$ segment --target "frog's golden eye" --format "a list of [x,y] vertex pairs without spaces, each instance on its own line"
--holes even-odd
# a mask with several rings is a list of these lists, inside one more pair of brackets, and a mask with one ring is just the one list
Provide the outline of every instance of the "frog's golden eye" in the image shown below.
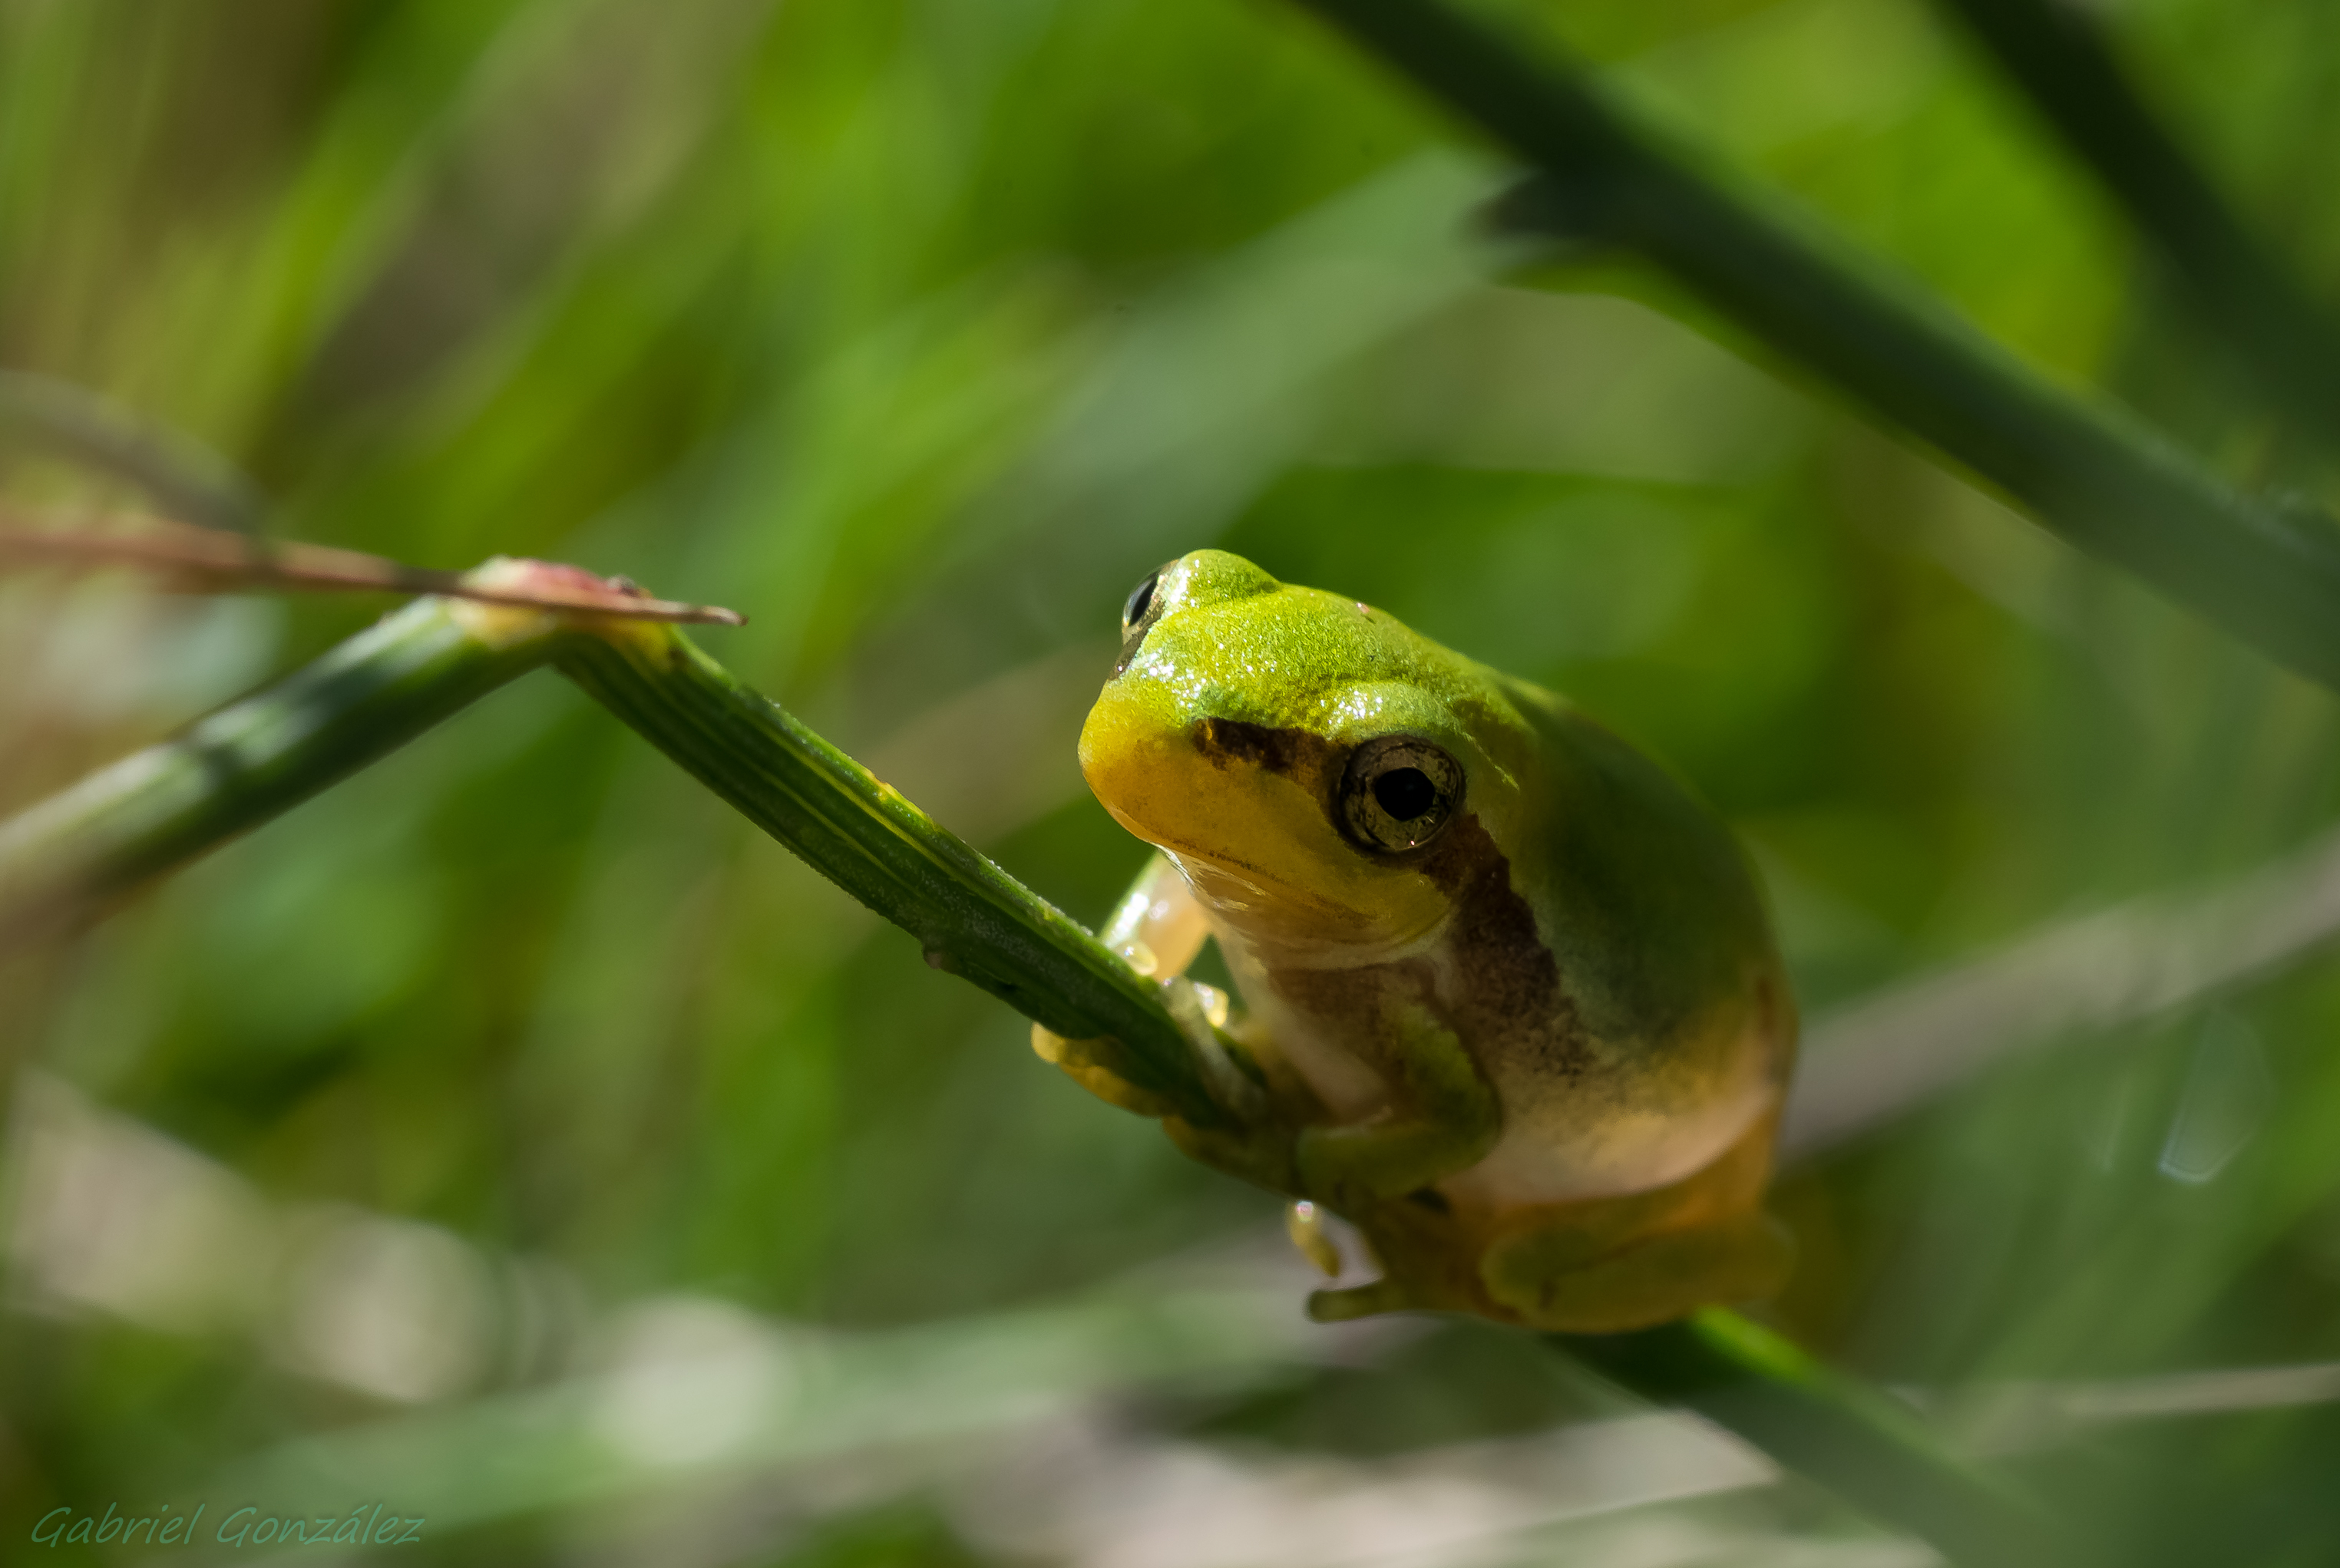
[[1386,736],[1364,743],[1353,753],[1342,782],[1339,802],[1340,820],[1349,837],[1362,847],[1387,852],[1403,852],[1422,847],[1435,838],[1460,808],[1464,775],[1459,764],[1440,748],[1410,736]]

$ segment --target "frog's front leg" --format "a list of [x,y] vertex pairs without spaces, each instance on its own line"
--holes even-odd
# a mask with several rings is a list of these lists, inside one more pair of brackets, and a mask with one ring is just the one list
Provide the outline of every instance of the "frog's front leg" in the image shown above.
[[[1386,1106],[1357,1122],[1305,1127],[1298,1136],[1295,1164],[1300,1190],[1372,1230],[1367,1218],[1377,1206],[1405,1201],[1484,1159],[1501,1136],[1502,1110],[1492,1085],[1455,1035],[1416,1004],[1393,1010],[1396,1034],[1377,1061],[1391,1087]],[[1319,1321],[1338,1321],[1414,1307],[1445,1305],[1441,1291],[1398,1270],[1363,1286],[1315,1291],[1308,1299],[1308,1316]]]
[[[1182,975],[1199,952],[1209,932],[1200,902],[1172,861],[1158,852],[1152,856],[1098,935],[1098,941],[1116,953],[1140,975],[1165,981]],[[1173,1108],[1158,1095],[1131,1083],[1106,1065],[1089,1041],[1063,1037],[1035,1022],[1031,1037],[1035,1052],[1107,1102],[1139,1114],[1158,1117],[1169,1114]]]
[[1502,1113],[1493,1088],[1454,1034],[1417,1004],[1394,1009],[1395,1037],[1376,1060],[1389,1084],[1388,1104],[1354,1123],[1311,1126],[1299,1134],[1297,1169],[1305,1194],[1342,1212],[1356,1213],[1377,1201],[1404,1198],[1476,1164],[1493,1148],[1501,1131]]

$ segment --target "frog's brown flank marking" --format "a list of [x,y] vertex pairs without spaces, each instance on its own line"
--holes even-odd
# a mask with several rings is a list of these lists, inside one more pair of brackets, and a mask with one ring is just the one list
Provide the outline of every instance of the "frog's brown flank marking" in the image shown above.
[[1537,925],[1533,910],[1512,885],[1508,861],[1473,814],[1454,824],[1421,861],[1421,868],[1448,896],[1455,909],[1446,944],[1456,965],[1454,1027],[1466,1041],[1492,1047],[1498,1039],[1512,1060],[1534,1064],[1552,1075],[1573,1082],[1587,1070],[1591,1054],[1573,1005],[1562,986],[1558,964]]

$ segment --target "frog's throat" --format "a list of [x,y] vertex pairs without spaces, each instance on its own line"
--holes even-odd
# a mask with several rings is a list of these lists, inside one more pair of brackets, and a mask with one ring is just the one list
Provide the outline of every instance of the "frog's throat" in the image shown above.
[[1259,962],[1274,968],[1345,968],[1392,962],[1430,951],[1443,939],[1453,911],[1443,901],[1423,901],[1420,907],[1399,910],[1411,922],[1362,931],[1352,910],[1304,907],[1323,902],[1304,892],[1276,883],[1254,870],[1162,846],[1196,896],[1215,932],[1238,943]]

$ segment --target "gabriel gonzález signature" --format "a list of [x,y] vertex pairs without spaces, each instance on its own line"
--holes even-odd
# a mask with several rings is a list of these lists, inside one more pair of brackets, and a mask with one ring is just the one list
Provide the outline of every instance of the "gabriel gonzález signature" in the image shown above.
[[200,1504],[189,1514],[167,1504],[155,1514],[134,1516],[121,1514],[117,1504],[109,1503],[103,1515],[84,1513],[69,1505],[54,1508],[35,1523],[31,1541],[54,1547],[65,1543],[94,1543],[187,1544],[200,1538],[228,1546],[302,1544],[392,1544],[420,1543],[426,1519],[389,1514],[382,1504],[362,1504],[346,1514],[313,1517],[284,1514],[249,1504],[224,1513],[206,1538],[197,1536],[211,1504]]

